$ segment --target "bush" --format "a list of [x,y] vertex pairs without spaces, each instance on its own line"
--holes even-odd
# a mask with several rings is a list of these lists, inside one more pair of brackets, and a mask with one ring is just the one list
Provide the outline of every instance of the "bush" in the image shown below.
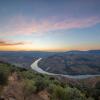
[[29,79],[23,81],[24,88],[24,91],[26,95],[29,94],[31,94],[35,92],[36,90],[35,81],[31,80],[27,80]]
[[22,77],[22,78],[31,80],[32,79],[36,78],[35,77],[32,71],[29,70],[27,71],[20,72],[20,74]]
[[35,85],[37,88],[37,92],[42,90],[46,88],[47,88],[47,87],[49,83],[49,81],[44,79],[45,78],[37,77],[37,79],[35,81]]
[[8,70],[10,70],[7,66],[6,64],[0,64],[0,85],[3,85],[7,84],[9,73],[10,75],[10,71]]
[[51,95],[51,100],[86,100],[85,96],[77,89],[75,88],[71,88],[67,86],[68,87],[64,88],[59,85],[57,85],[51,84],[49,87],[49,91]]
[[98,82],[97,82],[92,92],[93,92],[92,96],[97,100],[99,100],[100,98],[100,81]]
[[7,73],[1,72],[0,73],[0,85],[6,85],[8,80],[8,75],[5,74]]

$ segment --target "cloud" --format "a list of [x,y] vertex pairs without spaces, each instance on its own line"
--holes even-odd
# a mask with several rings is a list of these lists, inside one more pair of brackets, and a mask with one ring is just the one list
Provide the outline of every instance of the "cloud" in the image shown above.
[[75,18],[69,18],[68,20],[68,18],[61,20],[59,20],[59,17],[51,17],[50,19],[50,17],[41,21],[31,20],[30,21],[22,16],[18,16],[20,17],[15,17],[8,21],[8,22],[4,27],[2,31],[0,32],[2,36],[3,35],[27,35],[36,34],[45,33],[49,31],[57,30],[61,30],[66,29],[66,30],[73,29],[77,29],[90,27],[95,25],[99,23],[100,23],[100,17],[96,17],[82,18],[81,19]]
[[40,25],[42,26],[39,26],[39,24],[37,29],[39,29],[39,31],[47,31],[56,30],[60,30],[67,29],[65,30],[73,29],[77,28],[77,29],[81,28],[85,28],[93,26],[97,24],[98,23],[100,23],[100,18],[98,17],[90,17],[92,18],[80,19],[65,19],[64,21],[52,22],[52,19],[51,21],[49,20],[43,21]]
[[33,50],[33,46],[34,47],[32,42],[29,42],[25,41],[19,42],[8,40],[2,40],[4,39],[0,40],[0,51],[15,51],[19,50],[17,51],[21,50],[30,51],[28,50]]
[[24,45],[24,43],[22,42],[14,42],[16,43],[12,42],[12,43],[8,41],[0,40],[0,46],[13,46],[20,45]]

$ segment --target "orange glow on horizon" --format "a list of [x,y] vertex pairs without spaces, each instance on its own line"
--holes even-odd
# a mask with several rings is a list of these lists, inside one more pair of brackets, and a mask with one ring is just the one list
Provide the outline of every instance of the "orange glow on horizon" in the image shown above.
[[29,46],[21,46],[23,47],[19,46],[0,46],[0,51],[49,51],[54,52],[52,51],[57,52],[61,51],[61,52],[73,50],[80,50],[84,51],[85,50],[90,50],[87,48],[88,49],[78,48],[33,48]]
[[[79,46],[81,45],[74,46],[70,46],[66,47],[68,46],[64,47],[51,47],[43,45],[44,46],[38,45],[34,45],[30,43],[25,43],[27,44],[13,45],[1,45],[0,47],[0,51],[49,51],[53,52],[53,51],[57,52],[61,51],[61,52],[73,50],[83,50],[81,51],[88,50],[92,49],[90,50],[94,49],[94,47],[92,47],[92,45],[88,46],[89,45],[82,46],[84,45]],[[95,48],[96,48],[99,49],[97,47],[99,46],[95,45]]]

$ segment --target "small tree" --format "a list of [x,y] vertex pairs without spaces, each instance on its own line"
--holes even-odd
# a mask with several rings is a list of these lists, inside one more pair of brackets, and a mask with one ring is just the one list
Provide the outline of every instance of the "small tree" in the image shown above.
[[27,96],[29,98],[35,91],[36,93],[36,89],[35,82],[32,80],[26,79],[24,80],[22,86],[23,84],[23,94],[24,100],[27,100]]
[[0,85],[4,85],[7,84],[8,77],[4,72],[0,72]]
[[50,90],[49,91],[51,94],[51,100],[86,100],[85,96],[77,89],[76,88],[72,88],[68,86],[67,86],[64,88],[59,85],[57,85],[51,84],[49,87]]

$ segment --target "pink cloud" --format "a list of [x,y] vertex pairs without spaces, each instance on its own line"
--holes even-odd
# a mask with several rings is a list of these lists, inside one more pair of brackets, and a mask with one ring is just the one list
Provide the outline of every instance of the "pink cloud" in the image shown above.
[[98,23],[100,23],[100,18],[96,17],[90,17],[92,18],[82,19],[78,19],[66,20],[54,23],[47,22],[49,23],[46,22],[44,25],[46,28],[46,30],[53,30],[66,29],[80,28],[84,28],[93,26],[97,24]]
[[61,30],[66,29],[66,30],[71,29],[78,28],[76,29],[81,28],[85,28],[93,26],[97,24],[98,23],[100,23],[100,17],[94,17],[79,19],[67,19],[60,21],[55,20],[54,18],[58,19],[56,18],[58,17],[53,17],[40,21],[42,22],[37,21],[37,22],[34,20],[30,21],[30,22],[22,16],[19,16],[15,17],[8,21],[9,22],[5,25],[4,30],[2,36],[3,34],[6,35],[21,35],[19,34],[24,35],[28,35],[32,34],[45,33],[49,31],[57,30]]

